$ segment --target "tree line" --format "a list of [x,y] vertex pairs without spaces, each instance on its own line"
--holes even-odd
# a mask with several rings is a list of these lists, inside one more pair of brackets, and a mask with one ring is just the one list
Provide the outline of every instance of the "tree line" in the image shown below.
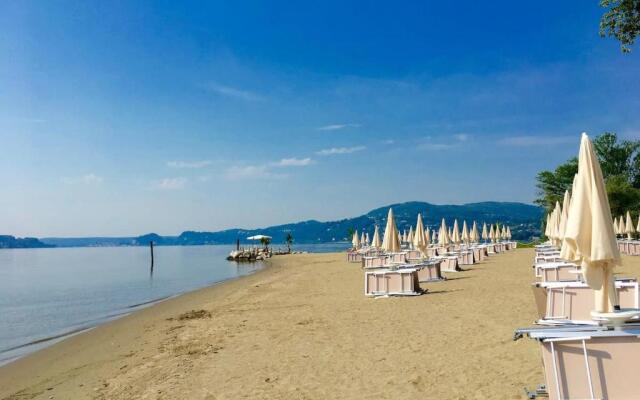
[[[606,132],[593,139],[594,149],[601,166],[611,207],[612,215],[616,216],[624,214],[628,211],[636,218],[640,210],[640,140],[622,140],[614,133]],[[538,191],[535,203],[543,207],[549,212],[554,208],[556,201],[562,204],[565,191],[571,189],[574,177],[578,170],[578,159],[574,157],[552,170],[544,170],[537,174],[536,183]]]

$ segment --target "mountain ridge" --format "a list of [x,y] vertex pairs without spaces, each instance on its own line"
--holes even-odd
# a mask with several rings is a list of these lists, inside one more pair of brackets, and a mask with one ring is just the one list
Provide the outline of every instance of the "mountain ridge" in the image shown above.
[[438,228],[442,218],[446,218],[448,224],[452,224],[454,219],[458,219],[460,225],[464,219],[470,226],[474,220],[480,224],[484,222],[489,224],[498,222],[508,224],[511,228],[514,239],[527,241],[540,235],[540,225],[544,210],[539,206],[516,202],[497,202],[493,201],[469,203],[458,205],[438,205],[426,202],[411,201],[402,203],[397,203],[377,208],[359,216],[332,221],[319,221],[314,219],[253,229],[231,228],[212,232],[187,230],[176,236],[163,236],[153,233],[144,234],[136,237],[54,238],[44,238],[40,239],[45,245],[61,247],[114,246],[143,246],[152,241],[157,245],[186,245],[231,244],[239,240],[243,243],[248,243],[247,237],[257,234],[265,234],[273,237],[273,244],[283,243],[286,235],[291,232],[296,243],[322,243],[349,240],[347,236],[350,229],[367,232],[372,235],[375,224],[384,229],[388,209],[393,207],[397,226],[401,231],[415,224],[418,212],[422,213],[424,224],[432,229]]

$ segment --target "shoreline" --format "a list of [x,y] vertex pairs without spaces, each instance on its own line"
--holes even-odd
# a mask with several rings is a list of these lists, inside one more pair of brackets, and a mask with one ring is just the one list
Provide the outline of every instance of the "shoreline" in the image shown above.
[[[347,263],[345,253],[291,255],[270,259],[266,268],[244,277],[183,294],[95,328],[0,367],[0,400],[43,399],[231,399],[246,398],[279,399],[355,399],[367,398],[396,399],[523,398],[522,387],[534,387],[543,381],[539,350],[534,341],[512,341],[514,329],[529,325],[538,317],[530,289],[533,249],[521,249],[494,256],[461,272],[446,273],[447,281],[428,284],[429,293],[417,297],[370,299],[362,294],[362,271],[358,264]],[[640,270],[640,258],[625,257],[625,265],[617,272],[637,277]]]
[[[7,389],[27,385],[32,381],[31,375],[35,374],[38,377],[47,374],[47,366],[60,359],[76,352],[75,347],[86,349],[88,344],[92,344],[112,335],[127,325],[139,323],[160,318],[181,308],[183,304],[201,297],[210,291],[223,287],[233,286],[260,276],[273,268],[271,261],[263,262],[263,267],[247,275],[231,278],[216,282],[210,285],[173,295],[144,307],[134,310],[116,318],[68,335],[51,345],[27,354],[7,363],[0,365],[0,400],[22,398],[19,393],[25,393],[24,388],[12,394],[13,389]],[[32,398],[42,394],[42,390],[36,390],[36,396],[28,396]],[[83,388],[84,384],[78,387]]]
[[[103,325],[111,323],[132,314],[161,303],[181,296],[196,291],[214,287],[217,285],[249,276],[269,267],[269,265],[263,261],[257,261],[263,265],[256,270],[240,276],[223,279],[207,285],[146,301],[139,303],[126,306],[117,310],[113,310],[106,315],[98,316],[94,318],[68,327],[62,330],[33,340],[29,342],[13,346],[8,348],[0,349],[0,368],[7,366],[20,359],[45,349],[69,338],[92,330]],[[3,355],[9,354],[17,350],[29,348],[33,346],[37,346],[34,350],[22,352],[2,359]]]

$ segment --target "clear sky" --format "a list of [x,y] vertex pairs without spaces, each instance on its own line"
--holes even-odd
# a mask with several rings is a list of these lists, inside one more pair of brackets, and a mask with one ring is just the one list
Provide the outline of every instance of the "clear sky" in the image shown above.
[[598,24],[602,11],[595,1],[470,1],[363,2],[336,1],[298,2],[76,1],[0,1],[0,233],[24,236],[136,235],[147,232],[176,235],[184,230],[215,230],[233,227],[257,227],[308,219],[330,220],[354,216],[389,203],[417,200],[439,203],[461,203],[490,200],[531,202],[535,196],[535,174],[577,153],[581,131],[597,134],[607,130],[628,138],[640,138],[640,47],[630,55],[621,54],[617,41],[598,37]]

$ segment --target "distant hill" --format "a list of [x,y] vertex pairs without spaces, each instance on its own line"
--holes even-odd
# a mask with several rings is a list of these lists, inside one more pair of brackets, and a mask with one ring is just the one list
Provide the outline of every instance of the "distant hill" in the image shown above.
[[323,222],[312,220],[250,230],[237,228],[214,232],[204,232],[186,231],[178,236],[162,236],[152,233],[136,237],[120,238],[46,238],[41,240],[45,243],[60,246],[95,246],[148,245],[151,240],[157,245],[182,245],[233,244],[238,239],[247,244],[246,238],[253,235],[262,234],[272,236],[274,244],[282,244],[287,233],[291,233],[296,243],[318,243],[349,240],[347,237],[349,229],[356,229],[360,232],[365,231],[372,235],[376,224],[384,229],[389,206],[394,209],[397,225],[401,231],[415,225],[418,212],[422,214],[425,225],[433,229],[438,227],[443,217],[450,225],[456,218],[461,225],[464,219],[470,226],[474,220],[481,224],[498,222],[508,224],[511,228],[513,239],[527,241],[540,235],[540,225],[543,214],[543,208],[527,204],[510,202],[485,202],[460,205],[437,205],[424,202],[407,202],[378,208],[358,217],[335,221]]
[[13,236],[9,235],[0,235],[0,248],[38,248],[55,247],[50,244],[46,244],[35,238],[17,238]]
[[132,246],[137,245],[136,241],[137,237],[91,237],[69,238],[59,238],[50,237],[39,239],[44,243],[58,247],[102,247],[125,246]]

